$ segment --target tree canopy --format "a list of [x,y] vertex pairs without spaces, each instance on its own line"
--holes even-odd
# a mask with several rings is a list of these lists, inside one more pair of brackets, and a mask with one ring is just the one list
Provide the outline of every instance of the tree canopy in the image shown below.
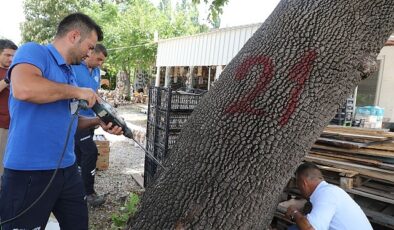
[[40,43],[47,43],[52,40],[55,34],[58,22],[65,16],[74,12],[83,12],[90,16],[103,28],[104,34],[104,39],[102,43],[106,46],[109,51],[109,56],[105,65],[106,70],[110,72],[111,75],[115,75],[118,71],[123,71],[130,75],[134,68],[140,68],[144,69],[154,65],[157,48],[155,41],[156,32],[161,39],[193,34],[201,32],[208,31],[208,27],[200,24],[198,20],[199,16],[196,5],[189,0],[183,0],[177,3],[175,7],[171,6],[171,1],[167,0],[162,0],[157,8],[148,0],[120,0],[116,1],[106,0],[85,0],[81,1],[73,0],[58,1],[54,0],[25,0],[24,7],[26,22],[21,26],[23,42],[32,41]]
[[161,5],[157,8],[152,3],[147,0],[131,0],[126,2],[118,3],[108,2],[94,3],[88,8],[84,8],[84,12],[91,16],[103,27],[104,33],[104,43],[110,52],[108,63],[117,69],[129,70],[134,67],[148,67],[154,64],[157,47],[154,41],[155,33],[159,34],[160,38],[167,38],[207,31],[207,27],[201,26],[198,22],[198,12],[195,6],[184,1],[180,4],[177,4],[176,9],[172,9],[168,1],[162,1]]
[[23,5],[25,17],[25,22],[21,25],[22,35],[22,42],[35,41],[41,43],[48,43],[53,37],[56,31],[57,25],[60,20],[68,14],[80,11],[82,8],[88,4],[88,0],[65,0],[61,1],[53,0],[25,0]]
[[[210,3],[210,8],[209,6],[210,13],[208,17],[209,20],[211,24],[215,27],[219,27],[220,23],[220,16],[223,12],[223,7],[230,1],[228,0],[213,0],[212,2],[208,0],[203,0],[204,3]],[[192,2],[196,4],[200,4],[202,0],[192,0]]]

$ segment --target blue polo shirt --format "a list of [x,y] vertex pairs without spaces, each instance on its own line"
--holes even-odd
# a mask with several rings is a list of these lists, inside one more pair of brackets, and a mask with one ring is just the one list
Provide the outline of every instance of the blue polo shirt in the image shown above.
[[[81,87],[90,88],[96,92],[99,89],[100,85],[100,70],[99,68],[95,68],[90,72],[85,62],[83,62],[79,65],[73,65],[71,66],[75,76],[76,76],[76,81],[78,86]],[[91,117],[95,117],[95,113],[90,109],[86,110],[82,110],[78,113],[81,115]]]
[[[5,168],[20,170],[44,170],[55,169],[61,156],[67,135],[68,127],[72,117],[70,106],[71,100],[62,100],[45,104],[37,104],[14,99],[12,89],[10,93],[9,108],[11,119],[8,141],[3,163]],[[52,44],[44,46],[34,43],[26,43],[17,50],[8,74],[11,75],[12,70],[17,64],[26,63],[33,65],[41,70],[42,76],[52,81],[76,86],[75,78],[70,67]],[[77,118],[73,124],[63,160],[62,159],[61,168],[69,167],[74,164],[75,160],[74,147],[74,135],[76,131],[77,123]]]

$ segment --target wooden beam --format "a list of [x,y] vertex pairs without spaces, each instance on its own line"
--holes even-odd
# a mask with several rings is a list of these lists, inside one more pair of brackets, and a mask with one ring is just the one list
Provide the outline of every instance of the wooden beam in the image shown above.
[[390,158],[394,158],[394,152],[390,151],[381,150],[371,149],[346,149],[335,147],[318,144],[315,144],[311,147],[315,149],[320,149],[338,152],[344,152],[348,153],[364,155],[369,156],[383,157]]
[[306,155],[305,159],[306,161],[313,162],[319,164],[331,166],[333,167],[346,169],[353,170],[358,172],[362,175],[369,177],[383,180],[387,181],[391,183],[394,183],[394,171],[386,170],[363,165],[345,162],[338,161],[329,159],[324,159],[313,156]]

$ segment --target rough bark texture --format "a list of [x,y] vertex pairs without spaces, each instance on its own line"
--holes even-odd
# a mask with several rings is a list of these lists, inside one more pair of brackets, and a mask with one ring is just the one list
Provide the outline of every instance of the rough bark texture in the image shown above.
[[393,30],[394,20],[394,0],[289,0],[281,2],[272,14],[225,69],[220,79],[205,97],[184,128],[173,152],[165,163],[167,170],[160,170],[156,183],[145,191],[140,210],[130,222],[128,229],[265,229],[272,219],[278,201],[278,197],[292,174],[315,140],[332,117],[338,105],[344,100],[359,81],[370,73],[374,66],[377,54]]

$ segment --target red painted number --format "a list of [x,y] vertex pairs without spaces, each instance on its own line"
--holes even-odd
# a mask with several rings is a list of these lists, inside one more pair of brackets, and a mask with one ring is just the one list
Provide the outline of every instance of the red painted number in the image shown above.
[[272,80],[274,67],[273,68],[272,60],[268,57],[260,56],[262,57],[247,58],[243,64],[236,70],[236,80],[242,80],[253,66],[260,64],[264,66],[264,69],[259,76],[259,80],[254,89],[244,97],[238,101],[231,104],[226,110],[227,113],[244,113],[256,115],[264,115],[264,111],[260,109],[256,109],[251,106],[251,104],[255,99],[258,96],[263,93],[267,90],[268,83]]
[[[236,71],[236,80],[240,80],[244,79],[251,68],[257,65],[262,65],[264,69],[259,76],[259,80],[255,87],[247,94],[238,101],[232,103],[227,107],[225,111],[232,114],[240,113],[263,116],[267,113],[261,109],[252,108],[252,104],[255,99],[266,92],[274,74],[274,67],[271,58],[263,56],[258,56],[256,57],[250,57],[246,59]],[[282,127],[287,123],[297,107],[300,96],[304,88],[305,82],[309,78],[314,60],[316,59],[317,55],[316,51],[308,51],[301,57],[300,61],[293,66],[290,71],[289,79],[295,83],[290,92],[290,99],[284,107],[279,119],[279,123]]]

